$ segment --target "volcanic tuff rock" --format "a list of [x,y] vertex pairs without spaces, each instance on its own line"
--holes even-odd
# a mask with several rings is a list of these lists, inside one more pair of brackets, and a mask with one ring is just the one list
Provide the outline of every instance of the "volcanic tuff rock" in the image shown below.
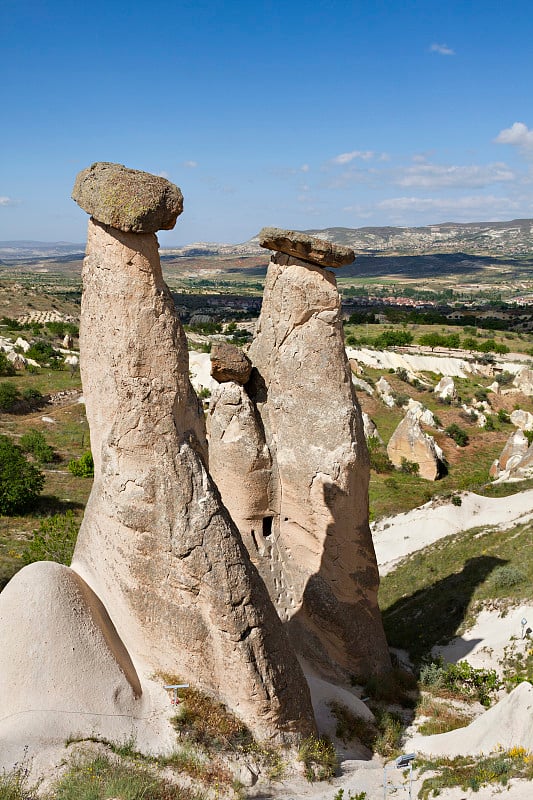
[[147,745],[146,736],[166,736],[166,747],[170,747],[172,739],[171,727],[164,721],[168,699],[163,689],[151,683],[142,687],[136,669],[104,606],[82,578],[66,566],[51,562],[39,562],[27,566],[17,573],[0,595],[0,697],[2,710],[0,724],[1,764],[7,747],[19,748],[19,755],[25,745],[42,747],[43,741],[63,741],[74,732],[80,731],[118,741],[134,736],[138,747],[144,751]]
[[516,409],[511,412],[510,419],[513,424],[520,429],[529,431],[533,430],[533,414],[527,411],[520,409]]
[[246,384],[250,377],[252,366],[250,360],[242,350],[234,345],[225,342],[213,343],[211,351],[211,374],[214,379],[220,383],[234,381],[240,384]]
[[[276,253],[269,264],[262,307],[256,337],[248,353],[255,368],[245,389],[217,392],[211,403],[210,464],[229,510],[238,520],[243,537],[298,651],[320,671],[333,673],[344,670],[360,675],[383,672],[391,667],[377,602],[378,574],[368,522],[368,493],[369,465],[360,410],[356,400],[344,347],[340,300],[333,274],[294,256]],[[223,474],[230,464],[230,474],[225,487]]]
[[423,432],[416,416],[413,412],[409,411],[394,432],[387,446],[387,453],[392,463],[397,467],[401,467],[402,459],[419,464],[419,476],[432,481],[437,479],[441,473],[442,453],[431,436]]
[[159,229],[168,230],[173,228],[177,218],[183,209],[183,197],[179,188],[165,179],[148,173],[127,168],[123,165],[105,162],[97,162],[77,175],[73,190],[72,197],[80,206],[96,220],[125,232],[154,233]]
[[259,234],[259,243],[261,247],[281,252],[299,259],[326,267],[341,267],[354,261],[356,255],[352,249],[341,245],[336,245],[323,239],[316,238],[301,232],[269,227],[264,227]]
[[500,477],[501,473],[511,470],[519,464],[529,447],[529,443],[527,438],[521,429],[519,429],[511,433],[505,445],[499,458],[493,462],[488,475],[493,478]]
[[456,391],[455,384],[452,377],[447,376],[443,376],[434,388],[434,393],[438,395],[441,399],[446,399],[448,398],[452,399],[456,397]]
[[205,466],[206,444],[203,415],[189,380],[187,343],[169,291],[162,278],[157,240],[154,234],[126,233],[91,220],[83,271],[84,289],[81,314],[82,377],[95,466],[94,483],[78,538],[72,566],[103,600],[130,652],[150,670],[175,673],[222,699],[260,738],[306,735],[314,730],[309,693],[303,675],[264,586]]
[[533,370],[529,368],[525,367],[518,372],[514,379],[513,385],[517,388],[524,394],[528,396],[533,396]]

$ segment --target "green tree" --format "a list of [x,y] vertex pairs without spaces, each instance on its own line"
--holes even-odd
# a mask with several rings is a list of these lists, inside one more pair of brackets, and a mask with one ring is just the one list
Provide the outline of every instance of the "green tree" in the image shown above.
[[44,476],[37,467],[27,461],[21,448],[16,445],[6,436],[0,434],[0,514],[7,515],[13,515],[31,509],[34,505],[44,485]]
[[16,372],[14,367],[7,357],[4,351],[0,349],[0,375],[5,376],[13,376]]
[[411,345],[413,339],[413,335],[409,331],[401,330],[387,330],[375,339],[374,344],[375,348],[382,348]]
[[47,443],[43,433],[35,429],[29,429],[20,439],[19,444],[22,450],[26,453],[31,453],[39,463],[51,463],[54,459],[54,449]]
[[451,438],[461,447],[465,447],[469,441],[468,433],[454,422],[445,429],[446,434]]
[[0,383],[0,411],[7,412],[12,411],[21,398],[20,392],[14,383],[8,382]]

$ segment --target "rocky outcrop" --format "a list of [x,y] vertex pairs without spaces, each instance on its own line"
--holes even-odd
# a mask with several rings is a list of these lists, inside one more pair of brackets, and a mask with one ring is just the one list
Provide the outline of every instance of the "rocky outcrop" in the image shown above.
[[533,430],[533,414],[527,411],[520,409],[516,409],[511,412],[510,419],[511,423],[522,430],[530,431]]
[[513,381],[513,386],[517,388],[519,391],[527,396],[533,396],[533,369],[524,366],[516,375]]
[[495,460],[491,466],[489,473],[490,478],[498,478],[503,475],[501,474],[514,469],[521,462],[529,447],[529,441],[520,428],[510,435],[503,449],[499,459]]
[[443,468],[443,457],[441,449],[437,446],[433,438],[422,431],[418,419],[414,413],[408,412],[394,432],[387,446],[387,452],[390,460],[397,467],[401,467],[404,459],[419,465],[419,476],[429,480],[435,481],[441,476]]
[[[248,724],[259,738],[286,737],[314,730],[309,694],[300,668],[264,586],[206,468],[206,445],[203,415],[189,380],[187,343],[169,291],[162,278],[156,235],[125,232],[91,219],[84,265],[80,334],[82,378],[95,467],[94,483],[78,538],[72,566],[101,598],[130,652],[146,669],[173,673],[215,695]],[[121,204],[128,206],[128,193],[137,198],[137,177],[129,172],[131,183],[122,183]],[[99,197],[90,200],[91,208],[100,209]]]
[[387,406],[391,408],[395,406],[395,401],[392,395],[392,388],[386,379],[382,375],[376,383],[376,388],[381,399]]
[[[274,242],[288,252],[275,254],[269,263],[261,316],[249,354],[255,369],[245,390],[229,384],[217,392],[211,405],[210,467],[231,513],[238,519],[243,537],[298,651],[323,673],[343,671],[363,675],[387,671],[390,663],[377,602],[378,573],[368,523],[368,490],[369,466],[360,410],[356,401],[344,347],[340,300],[333,274],[292,254],[294,247],[285,244],[285,237],[277,237]],[[222,475],[231,463],[229,478]],[[243,482],[250,482],[252,489],[244,489]]]
[[447,376],[443,376],[434,388],[434,393],[438,395],[443,400],[449,399],[451,400],[456,398],[456,391],[455,384],[452,377]]
[[211,375],[219,383],[234,381],[243,385],[247,383],[250,377],[252,366],[250,360],[242,350],[236,346],[225,342],[214,343],[211,350]]
[[80,172],[76,178],[72,195],[73,199],[97,221],[125,232],[154,233],[159,229],[169,230],[173,228],[179,215],[183,209],[183,197],[179,188],[164,178],[140,171],[127,168],[119,164],[104,162],[98,162]]
[[423,406],[423,404],[410,397],[407,406],[407,411],[411,413],[419,422],[432,427],[436,427],[435,419],[433,414],[430,410]]
[[383,445],[383,441],[379,433],[376,425],[369,415],[365,412],[362,412],[363,428],[366,441],[370,438],[374,438],[378,440]]

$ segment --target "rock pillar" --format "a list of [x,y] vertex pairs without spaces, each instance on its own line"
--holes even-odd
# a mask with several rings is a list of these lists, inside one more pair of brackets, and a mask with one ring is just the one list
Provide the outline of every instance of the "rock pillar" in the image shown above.
[[[105,219],[90,219],[84,271],[80,333],[81,371],[95,465],[95,478],[72,564],[103,601],[131,654],[151,670],[169,672],[216,695],[261,738],[285,738],[314,731],[309,694],[297,661],[266,590],[206,468],[204,418],[189,380],[186,340],[169,291],[162,278],[155,229],[181,209],[180,192],[167,181],[113,165],[96,165],[78,175],[73,196],[86,210]],[[122,186],[118,199],[113,187]]]
[[[368,521],[368,493],[369,465],[361,414],[352,386],[351,371],[345,354],[340,302],[334,274],[325,268],[353,261],[354,252],[295,232],[264,229],[259,236],[261,245],[277,251],[269,264],[262,309],[257,332],[248,354],[255,368],[245,388],[224,383],[214,394],[211,410],[210,458],[217,483],[226,469],[221,491],[225,503],[238,521],[243,538],[298,652],[324,673],[347,672],[358,675],[376,674],[390,669],[389,656],[377,602],[378,572]],[[249,447],[251,438],[244,430],[253,430],[253,447]]]

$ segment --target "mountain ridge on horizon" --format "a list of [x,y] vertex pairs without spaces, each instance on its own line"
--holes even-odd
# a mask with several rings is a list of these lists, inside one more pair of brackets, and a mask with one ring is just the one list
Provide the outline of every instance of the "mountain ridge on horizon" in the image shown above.
[[[420,226],[364,226],[356,228],[341,226],[305,229],[305,232],[336,243],[351,246],[359,254],[417,254],[435,252],[473,252],[491,255],[506,254],[527,254],[533,252],[533,219],[516,219],[507,221],[481,222],[446,222]],[[85,253],[85,244],[62,241],[50,242],[29,239],[0,241],[0,260],[9,261],[24,258],[61,256]],[[161,246],[161,251],[183,256],[233,255],[238,256],[255,255],[265,251],[258,245],[258,233],[244,242],[235,244],[203,241],[182,245],[171,245]]]

